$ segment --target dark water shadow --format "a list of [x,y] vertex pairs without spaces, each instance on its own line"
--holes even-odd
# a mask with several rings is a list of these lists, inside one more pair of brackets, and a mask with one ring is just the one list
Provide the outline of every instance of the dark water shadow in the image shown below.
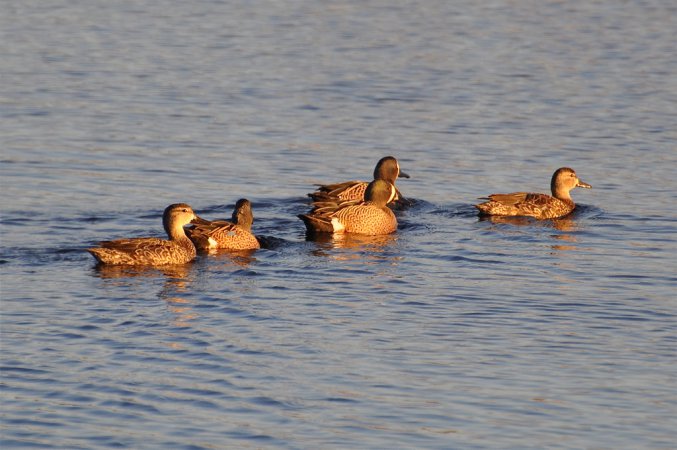
[[293,245],[293,243],[286,239],[274,236],[266,235],[257,235],[256,237],[262,249],[271,250],[276,250]]
[[429,214],[435,216],[440,216],[452,218],[465,217],[473,217],[477,215],[477,211],[473,205],[464,203],[455,203],[447,205],[431,203],[423,200],[417,200],[415,207],[413,210],[414,213],[425,214]]
[[429,202],[424,200],[417,199],[413,207],[397,216],[398,222],[398,232],[407,234],[412,233],[420,235],[434,232],[438,230],[457,229],[459,220],[467,218],[473,220],[476,216],[475,209],[470,205],[460,203],[448,204],[438,204]]

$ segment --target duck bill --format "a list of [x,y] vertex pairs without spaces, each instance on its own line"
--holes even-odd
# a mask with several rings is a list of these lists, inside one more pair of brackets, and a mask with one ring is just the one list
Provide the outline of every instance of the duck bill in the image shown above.
[[401,178],[410,178],[410,176],[408,174],[401,171],[400,170],[398,177]]
[[577,184],[577,187],[586,188],[592,188],[592,186],[591,185],[586,183],[579,180]]
[[210,223],[211,222],[200,217],[196,214],[194,219],[190,222],[191,224],[204,225],[209,225]]

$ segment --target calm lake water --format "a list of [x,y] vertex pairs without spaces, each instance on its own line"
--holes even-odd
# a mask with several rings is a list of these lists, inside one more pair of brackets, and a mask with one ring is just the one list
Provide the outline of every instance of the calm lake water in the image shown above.
[[[673,1],[358,1],[196,2],[139,0],[115,2],[23,0],[4,2],[0,16],[1,288],[0,433],[1,448],[515,448],[673,448],[677,438],[677,50],[677,7]],[[102,239],[162,235],[161,212],[169,203],[188,202],[205,218],[229,218],[235,201],[244,196],[253,202],[256,232],[271,245],[252,254],[201,256],[191,265],[161,269],[101,269],[84,250]],[[392,237],[307,240],[300,220],[314,183],[370,178],[377,159],[393,154],[412,177],[397,184],[415,205],[398,213],[400,228]],[[472,206],[478,197],[495,192],[548,191],[550,175],[559,166],[572,166],[593,189],[572,192],[580,208],[560,221],[479,221]]]

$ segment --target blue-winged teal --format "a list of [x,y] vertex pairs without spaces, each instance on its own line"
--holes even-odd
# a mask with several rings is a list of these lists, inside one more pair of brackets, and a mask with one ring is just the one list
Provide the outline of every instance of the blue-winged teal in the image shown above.
[[240,199],[236,203],[231,222],[223,220],[212,221],[208,221],[198,217],[193,226],[187,229],[188,236],[193,242],[199,250],[217,249],[246,250],[261,248],[257,238],[251,233],[251,228],[253,221],[253,215],[250,201],[246,199]]
[[367,187],[364,201],[347,201],[330,204],[326,201],[321,207],[317,207],[308,214],[298,215],[304,222],[308,231],[312,233],[324,232],[333,233],[352,233],[370,235],[379,235],[393,233],[397,228],[397,220],[392,211],[388,208],[387,203],[391,201],[396,194],[396,188],[390,183],[383,180],[374,180]]
[[101,242],[100,247],[87,249],[99,263],[115,265],[153,265],[184,264],[196,258],[196,248],[186,235],[183,227],[197,218],[192,208],[184,203],[168,205],[163,214],[163,226],[170,240],[155,238],[135,238]]
[[[324,185],[320,185],[316,191],[307,195],[315,201],[324,202],[328,201],[364,200],[364,195],[369,182],[365,181],[349,181],[340,183]],[[395,186],[397,177],[410,178],[408,174],[401,172],[397,159],[391,156],[386,156],[379,160],[374,170],[374,180],[384,180]],[[401,200],[403,195],[396,189],[396,196],[390,202]]]
[[507,194],[492,194],[486,198],[490,201],[475,205],[482,215],[523,216],[530,216],[539,219],[551,219],[566,216],[574,210],[575,204],[570,195],[570,191],[575,187],[592,188],[590,185],[579,180],[573,169],[566,167],[558,169],[553,175],[551,181],[552,197],[547,194],[519,192]]

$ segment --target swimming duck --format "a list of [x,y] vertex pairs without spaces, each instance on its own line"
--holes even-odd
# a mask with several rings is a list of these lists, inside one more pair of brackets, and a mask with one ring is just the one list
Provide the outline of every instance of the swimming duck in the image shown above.
[[387,205],[396,195],[396,190],[393,184],[381,179],[373,180],[366,188],[364,201],[351,200],[332,204],[326,202],[320,207],[316,207],[308,214],[303,214],[298,216],[305,224],[309,233],[352,233],[368,235],[380,235],[392,233],[397,229],[397,219]]
[[253,215],[250,201],[246,199],[239,199],[236,204],[232,217],[232,222],[222,220],[212,221],[208,221],[198,217],[193,226],[186,230],[188,236],[199,250],[218,249],[244,250],[259,249],[260,245],[257,239],[251,232],[251,228],[253,221]]
[[[364,195],[369,182],[365,181],[349,181],[345,182],[325,185],[320,185],[316,191],[307,195],[315,201],[327,201],[338,200],[342,201],[347,200],[364,200]],[[395,182],[398,177],[411,178],[408,174],[401,172],[397,159],[391,156],[386,156],[379,160],[374,170],[374,180],[380,179],[388,182],[395,186]],[[390,201],[392,202],[403,199],[400,192],[396,189],[396,196]]]
[[482,215],[523,216],[529,216],[539,219],[551,219],[566,216],[574,210],[575,204],[570,195],[570,191],[576,187],[591,188],[592,186],[580,180],[573,169],[566,167],[561,167],[552,175],[551,186],[552,197],[547,194],[519,192],[507,194],[493,194],[486,197],[489,201],[475,205]]
[[100,247],[87,249],[99,263],[114,265],[153,265],[184,264],[196,258],[196,248],[186,235],[183,227],[197,218],[193,210],[188,204],[182,203],[168,205],[163,214],[163,226],[170,240],[158,238],[134,238],[100,242]]

